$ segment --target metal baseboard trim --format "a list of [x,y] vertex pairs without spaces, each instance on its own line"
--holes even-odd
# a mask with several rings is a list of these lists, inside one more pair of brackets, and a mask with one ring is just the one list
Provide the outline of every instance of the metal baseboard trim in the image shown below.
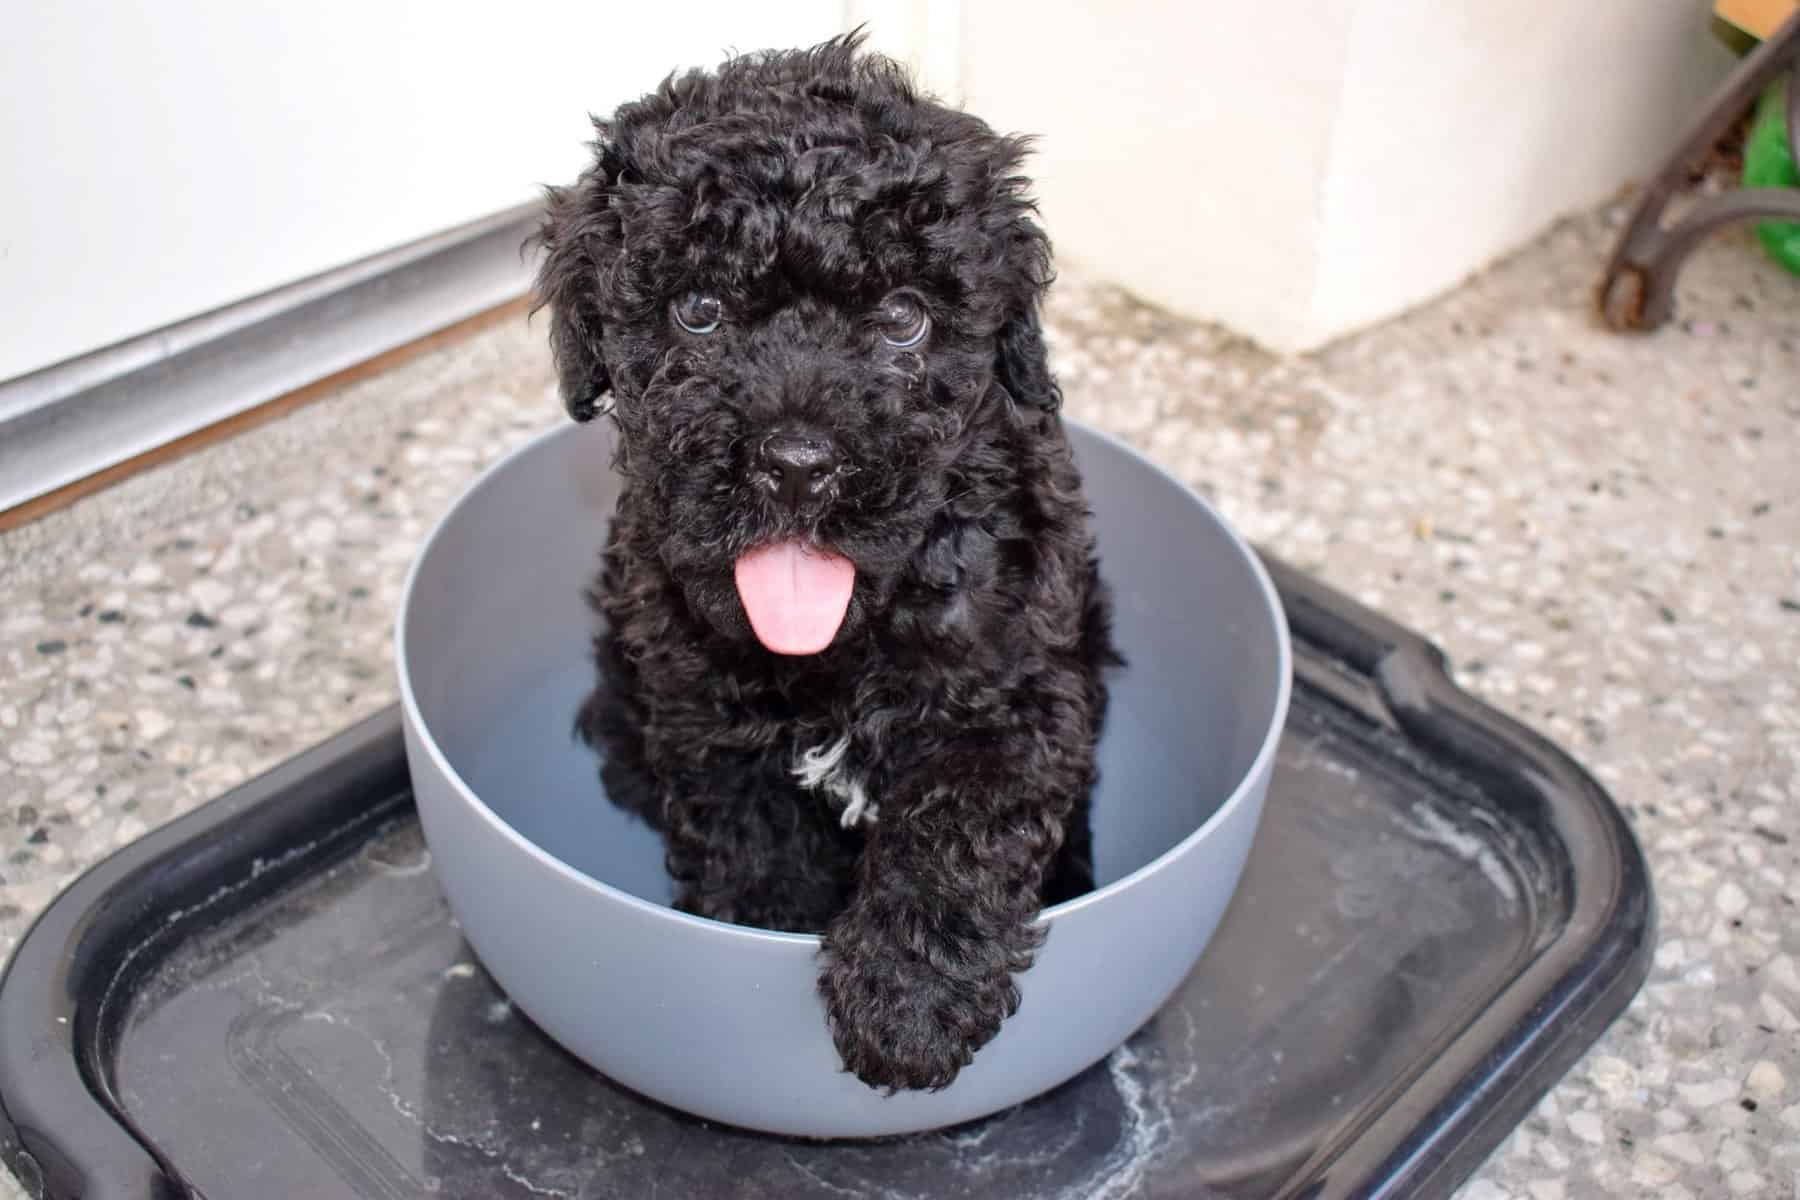
[[528,292],[535,263],[520,248],[539,220],[541,208],[536,203],[519,206],[0,384],[0,513],[508,302]]

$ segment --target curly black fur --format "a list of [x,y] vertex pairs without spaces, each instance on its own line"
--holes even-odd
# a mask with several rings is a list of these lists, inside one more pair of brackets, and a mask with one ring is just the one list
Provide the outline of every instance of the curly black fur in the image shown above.
[[[549,189],[539,287],[566,407],[580,421],[611,405],[624,484],[593,599],[606,624],[596,643],[601,681],[577,718],[580,733],[604,751],[608,795],[662,831],[681,909],[721,920],[778,929],[824,931],[820,988],[845,1066],[874,1087],[945,1087],[1020,1003],[1013,976],[1032,963],[1039,906],[1089,889],[1087,806],[1113,653],[1080,483],[1062,426],[1037,314],[1051,259],[1019,169],[1027,144],[919,95],[894,63],[862,52],[854,35],[809,50],[740,56],[712,73],[689,72],[597,124],[596,161],[572,187]],[[733,585],[733,562],[748,549],[795,536],[835,549],[857,568],[848,615],[827,650],[784,658],[756,642]],[[815,500],[786,504],[757,480],[752,448],[773,429],[798,426],[830,438],[844,465]],[[909,350],[886,343],[869,316],[896,289],[924,304],[930,336]],[[714,333],[687,333],[671,317],[671,303],[695,290],[718,298],[726,318]],[[832,786],[804,787],[795,770],[809,752],[836,767]],[[852,782],[879,814],[874,821],[843,821]]]

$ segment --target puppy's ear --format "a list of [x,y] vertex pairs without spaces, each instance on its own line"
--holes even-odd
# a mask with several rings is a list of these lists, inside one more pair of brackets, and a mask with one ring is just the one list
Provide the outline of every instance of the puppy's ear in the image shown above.
[[999,381],[1016,403],[1046,411],[1056,411],[1062,403],[1062,393],[1050,370],[1037,305],[1034,301],[1021,312],[1007,319],[997,333],[996,373]]
[[[998,203],[1007,213],[1006,236],[1000,256],[1003,271],[995,291],[1004,298],[1005,317],[996,335],[996,377],[1017,404],[1052,413],[1061,407],[1062,393],[1050,369],[1040,318],[1040,302],[1054,278],[1051,247],[1048,237],[1034,219],[1035,204],[1028,194],[1029,182],[1025,176],[1012,171],[1001,180]],[[1009,168],[1016,168],[1028,153],[1032,139],[1024,137],[1002,138],[999,159]]]
[[610,386],[602,339],[603,331],[599,298],[603,261],[613,253],[613,240],[607,236],[608,192],[616,174],[608,151],[603,148],[596,163],[570,188],[546,188],[546,212],[533,240],[544,252],[536,278],[533,311],[546,307],[551,309],[550,344],[559,379],[559,390],[567,411],[577,421],[585,422],[602,412],[602,398]]

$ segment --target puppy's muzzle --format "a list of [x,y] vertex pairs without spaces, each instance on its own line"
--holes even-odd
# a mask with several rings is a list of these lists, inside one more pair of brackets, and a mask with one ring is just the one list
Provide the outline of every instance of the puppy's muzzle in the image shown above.
[[755,465],[756,483],[769,490],[785,507],[796,510],[827,495],[840,473],[841,465],[837,446],[828,438],[811,433],[777,432],[766,436],[758,446]]

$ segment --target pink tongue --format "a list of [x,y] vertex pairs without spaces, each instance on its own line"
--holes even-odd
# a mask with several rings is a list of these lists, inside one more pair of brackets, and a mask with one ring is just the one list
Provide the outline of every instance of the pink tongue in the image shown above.
[[805,655],[820,652],[829,645],[843,621],[854,585],[855,567],[847,558],[793,539],[759,548],[740,557],[735,564],[735,580],[740,599],[756,637],[768,651],[785,655]]

